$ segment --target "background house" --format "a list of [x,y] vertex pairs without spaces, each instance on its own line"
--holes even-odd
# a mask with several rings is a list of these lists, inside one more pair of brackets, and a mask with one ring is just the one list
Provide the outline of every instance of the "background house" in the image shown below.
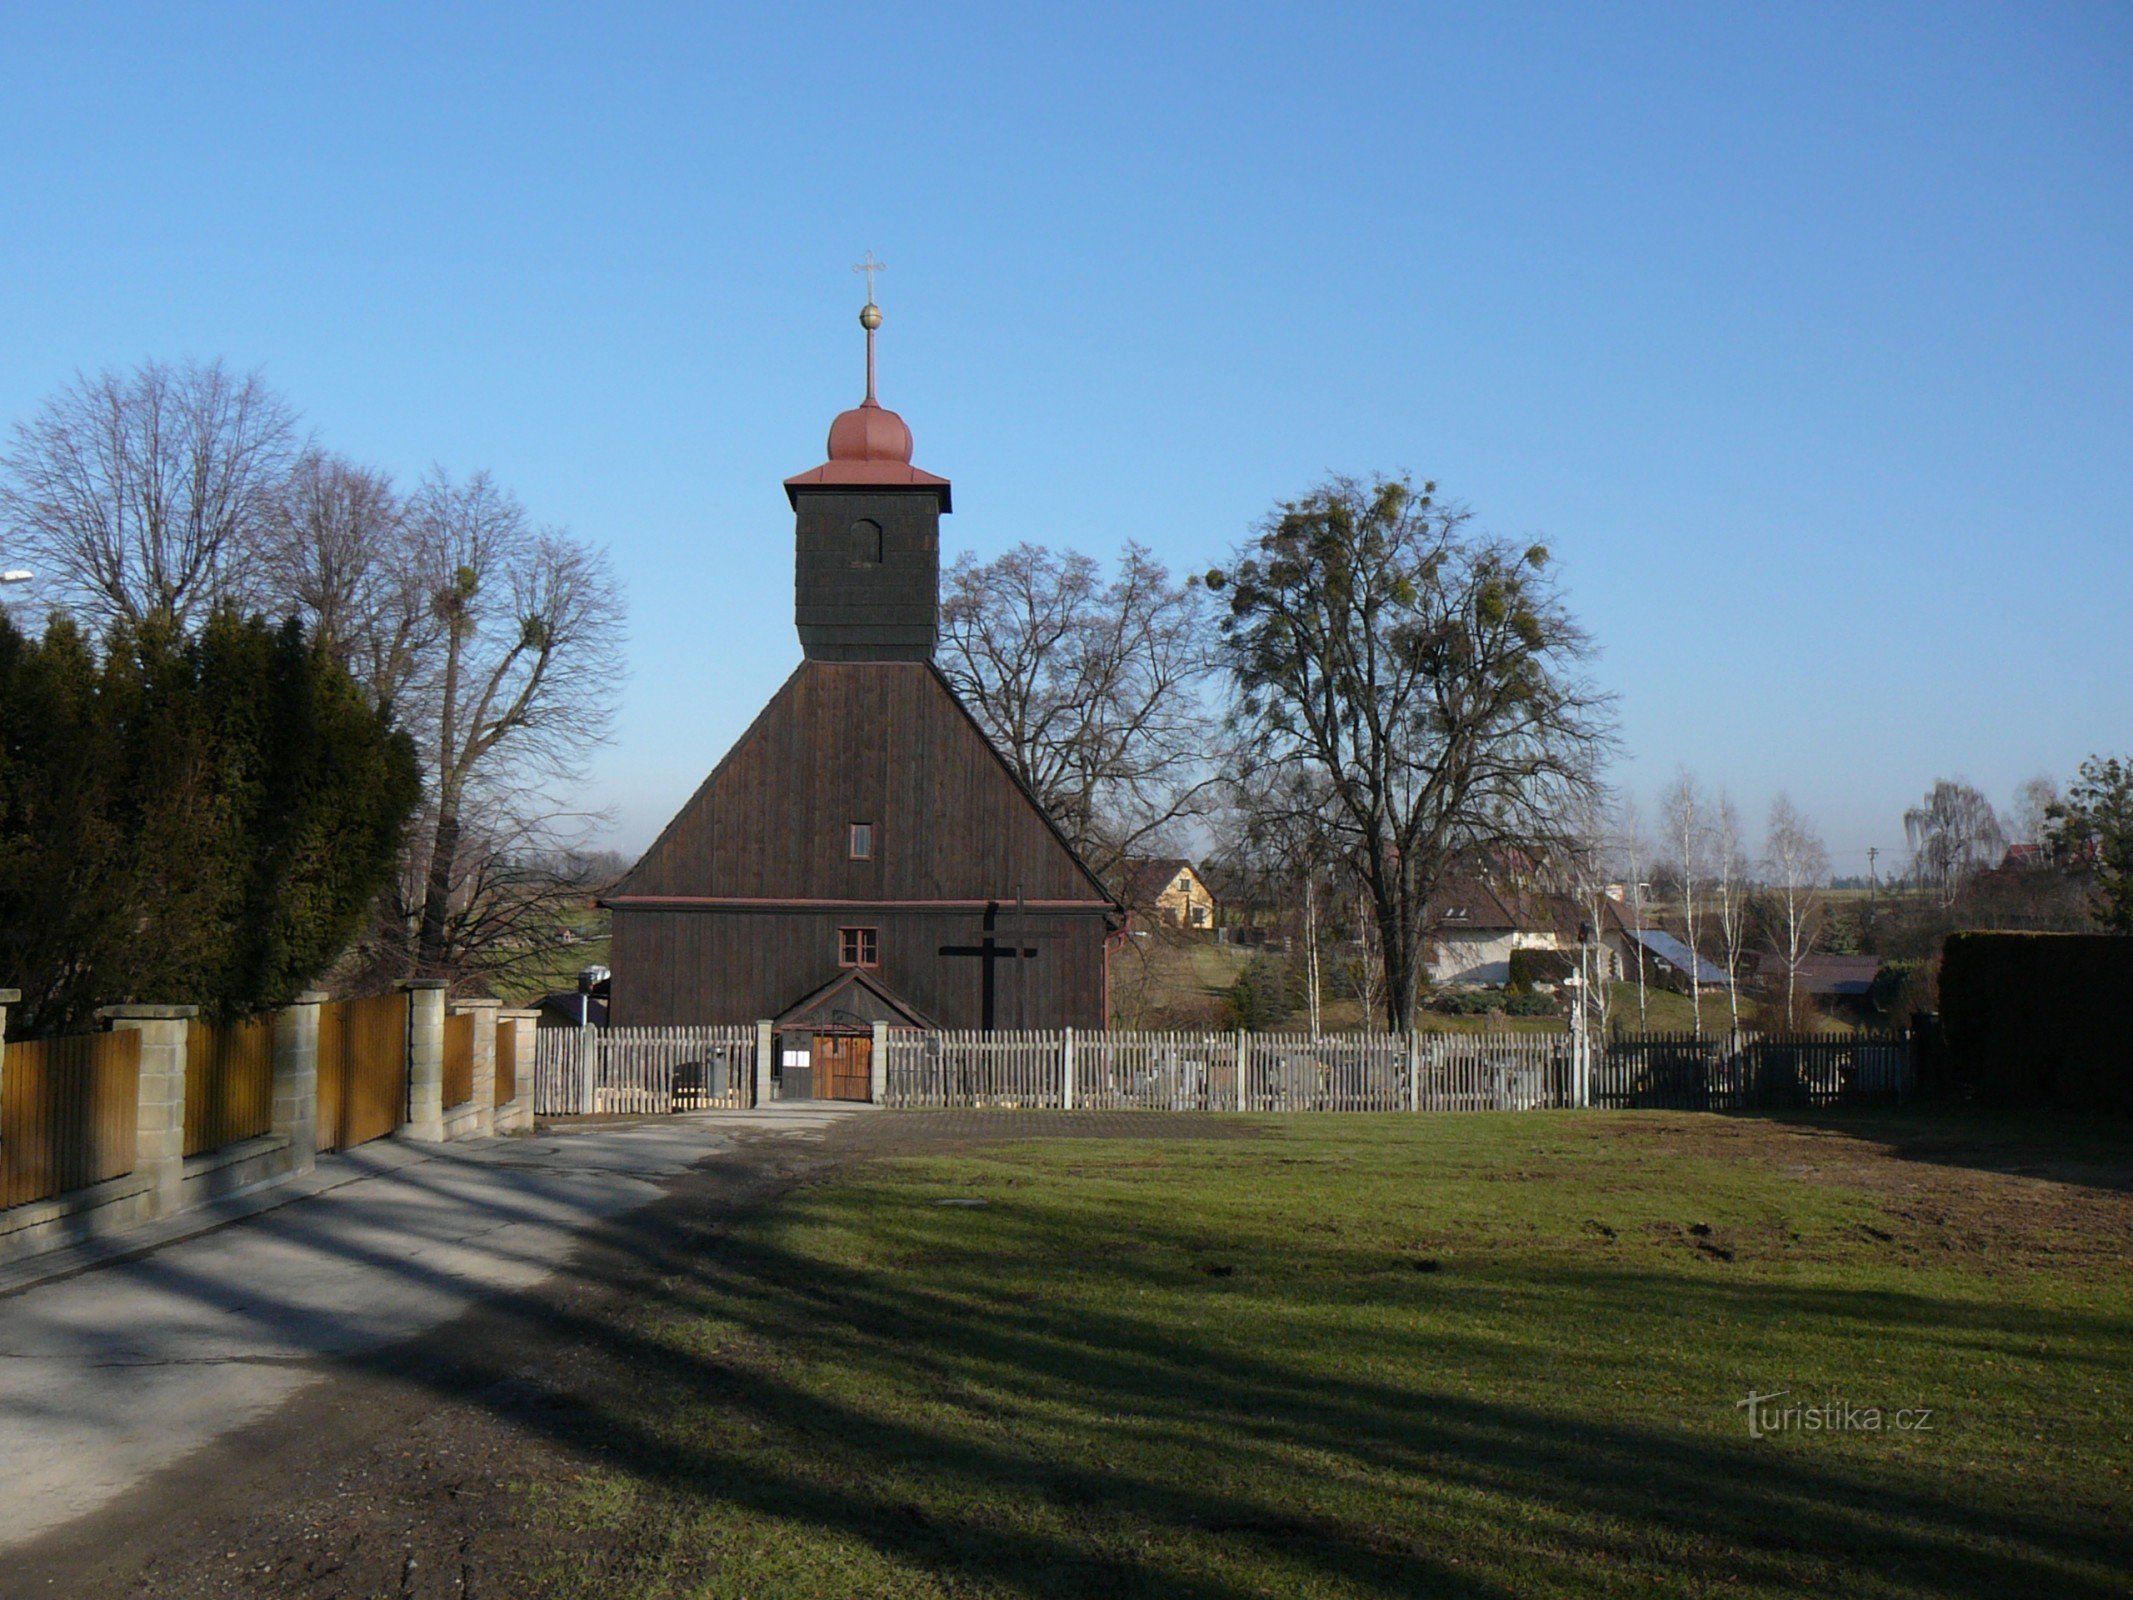
[[1181,929],[1204,931],[1213,929],[1217,904],[1213,891],[1193,864],[1182,858],[1132,860],[1126,863],[1124,901],[1128,909]]
[[1599,981],[1620,979],[1631,936],[1612,902],[1603,905],[1596,926],[1591,908],[1572,896],[1527,894],[1479,878],[1450,882],[1431,903],[1428,912],[1431,929],[1426,968],[1432,985],[1499,986],[1509,981],[1511,957],[1516,950],[1539,950],[1576,955],[1582,929],[1589,928],[1597,956]]

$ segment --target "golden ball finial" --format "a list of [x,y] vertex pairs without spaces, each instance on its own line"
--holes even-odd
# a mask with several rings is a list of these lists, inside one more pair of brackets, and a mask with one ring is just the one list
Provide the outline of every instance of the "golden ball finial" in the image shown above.
[[870,332],[877,330],[882,322],[882,314],[877,305],[869,301],[859,313],[859,319],[863,327]]

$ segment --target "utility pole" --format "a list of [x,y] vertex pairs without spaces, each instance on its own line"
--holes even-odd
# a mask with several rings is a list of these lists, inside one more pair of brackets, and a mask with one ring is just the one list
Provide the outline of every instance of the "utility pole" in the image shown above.
[[1869,863],[1869,924],[1876,920],[1878,904],[1878,881],[1876,873],[1876,863],[1878,856],[1878,847],[1868,847],[1867,852]]

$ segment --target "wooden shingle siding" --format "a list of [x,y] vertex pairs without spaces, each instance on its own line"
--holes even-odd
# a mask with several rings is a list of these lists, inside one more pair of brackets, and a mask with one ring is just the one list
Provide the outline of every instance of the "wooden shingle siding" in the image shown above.
[[[948,1027],[978,1027],[982,1017],[982,961],[938,955],[943,946],[973,946],[984,938],[982,912],[739,911],[635,910],[617,907],[613,920],[611,1016],[616,1026],[738,1023],[779,1015],[798,998],[837,973],[837,929],[868,917],[880,930],[878,976],[895,994]],[[1034,959],[1001,962],[996,980],[995,1019],[999,1027],[1102,1026],[1105,924],[1101,914],[1025,912],[1018,921],[1009,908],[997,938],[1038,950]]]
[[[1003,899],[1103,901],[1106,893],[1082,868],[1008,772],[930,663],[803,663],[612,896],[619,906],[636,897],[689,896],[910,901]],[[866,861],[849,857],[849,824],[874,824],[874,855]]]
[[[797,495],[795,621],[808,657],[825,660],[901,660],[922,664],[930,660],[937,639],[939,496],[930,490],[901,493],[870,489],[853,493],[806,492]],[[881,562],[865,564],[853,561],[852,525],[861,518],[881,528]]]
[[[997,940],[1038,949],[1037,957],[999,963],[992,1016],[996,1026],[1102,1025],[1104,944],[1112,902],[1013,777],[930,662],[834,662],[806,660],[613,894],[612,1021],[619,1026],[737,1023],[774,1016],[837,974],[840,927],[878,928],[881,981],[905,1000],[948,1026],[981,1026],[984,961],[939,952],[982,943],[990,905]],[[871,825],[871,856],[852,857],[852,824]]]

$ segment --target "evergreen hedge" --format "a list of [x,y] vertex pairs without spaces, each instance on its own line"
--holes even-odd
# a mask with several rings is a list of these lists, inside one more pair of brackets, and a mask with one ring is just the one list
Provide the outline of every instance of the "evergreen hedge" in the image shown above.
[[1945,1037],[1945,1087],[1985,1104],[2005,1108],[2043,1108],[2133,1116],[2133,937],[2117,935],[1977,932],[1950,935],[1944,945],[1940,978],[1941,1016]]
[[186,1002],[228,1017],[283,1003],[318,979],[356,935],[394,871],[403,830],[421,794],[414,748],[341,667],[317,651],[297,626],[219,612],[190,633],[160,621],[115,630],[98,650],[62,615],[31,639],[0,616],[0,983],[23,991],[9,1030],[34,1035],[86,1026],[97,1006],[120,1001]]

